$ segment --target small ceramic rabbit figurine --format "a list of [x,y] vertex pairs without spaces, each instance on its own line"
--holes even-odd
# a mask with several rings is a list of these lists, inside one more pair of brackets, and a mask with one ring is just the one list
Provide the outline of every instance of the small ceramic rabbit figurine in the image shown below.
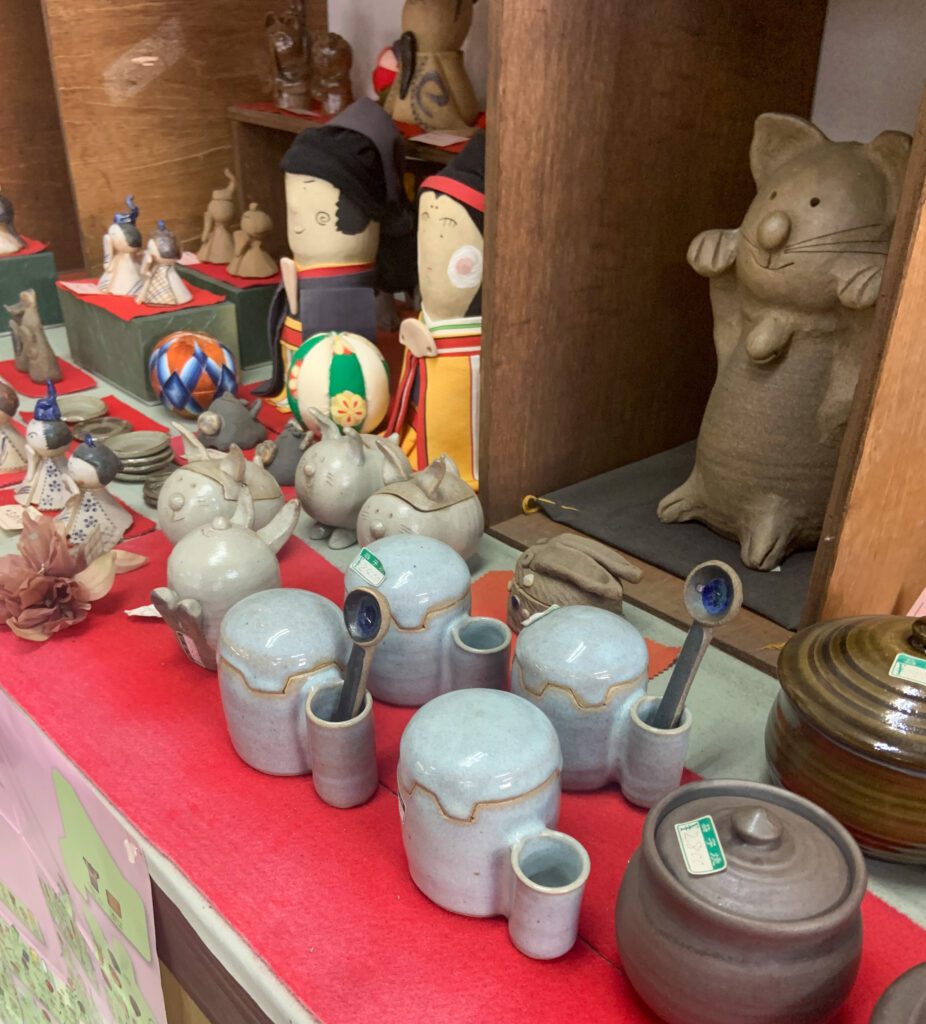
[[898,132],[884,132],[868,143],[833,142],[806,119],[782,114],[762,114],[756,121],[749,159],[758,192],[738,229],[703,231],[689,246],[688,261],[699,274],[709,278],[719,370],[699,432],[695,468],[687,481],[660,501],[657,514],[665,522],[701,521],[719,533],[739,540],[743,564],[762,571],[774,568],[790,551],[815,546],[820,534],[862,357],[871,336],[874,313],[910,147],[910,137]]
[[6,196],[0,194],[0,255],[8,255],[19,251],[24,248],[25,242],[16,231],[14,224],[14,207],[12,201]]
[[26,435],[27,472],[23,481],[14,492],[15,501],[24,506],[31,505],[44,511],[59,510],[63,508],[71,493],[67,480],[67,462],[64,454],[72,440],[71,431],[61,419],[53,383],[48,382],[48,396],[37,401],[34,410],[34,417],[27,426]]
[[27,455],[25,440],[12,424],[19,407],[19,397],[13,388],[5,382],[0,381],[0,473],[9,473],[25,468]]
[[[296,490],[303,508],[315,521],[309,533],[313,539],[328,539],[329,546],[334,549],[347,548],[356,542],[357,517],[365,500],[378,489],[412,474],[407,460],[392,440],[360,434],[348,427],[342,434],[335,422],[317,410],[312,410],[312,415],[321,432],[322,438],[306,450],[297,466],[296,477]],[[388,461],[383,453],[387,445],[392,448],[391,456]]]
[[176,265],[181,255],[176,236],[167,227],[165,221],[158,220],[156,229],[150,236],[141,265],[141,285],[136,297],[137,303],[151,305],[182,305],[192,300],[193,296],[176,270]]
[[72,495],[57,518],[65,523],[69,543],[78,544],[86,541],[94,529],[98,529],[103,553],[118,545],[133,522],[132,514],[106,489],[123,467],[119,457],[103,444],[98,444],[89,433],[68,459],[66,484]]
[[[357,538],[360,545],[365,546],[378,539],[400,533],[428,536],[443,541],[467,560],[476,552],[484,529],[483,511],[477,495],[459,476],[459,471],[449,456],[442,455],[423,470],[410,476],[403,476],[374,493],[362,506],[357,519]],[[382,452],[398,473],[404,473],[405,459],[398,459],[396,445],[379,440]]]
[[295,483],[296,469],[303,452],[314,440],[314,433],[304,431],[300,425],[293,419],[276,439],[263,441],[257,445],[253,458],[262,464],[281,486],[291,486]]
[[353,102],[353,97],[350,74],[352,63],[352,51],[347,41],[337,33],[329,32],[315,35],[312,45],[312,82],[311,91],[313,103],[317,105],[325,115],[332,116],[338,114]]
[[416,124],[425,129],[442,130],[472,126],[478,114],[478,106],[472,85],[465,69],[461,48],[472,22],[474,0],[405,0],[402,16],[402,35],[396,47],[400,65],[398,74],[386,99],[385,110],[397,121]]
[[197,437],[208,448],[227,452],[233,443],[243,450],[251,449],[266,438],[267,432],[265,427],[255,419],[262,405],[259,399],[249,406],[245,401],[229,394],[225,394],[214,400],[207,411],[200,414],[197,421]]
[[241,218],[240,228],[234,232],[234,256],[228,267],[229,274],[247,278],[263,278],[272,276],[277,273],[278,267],[276,262],[263,248],[263,241],[272,232],[272,220],[267,214],[259,209],[257,202],[251,202],[248,209]]
[[142,240],[136,224],[140,209],[134,204],[134,195],[126,197],[127,213],[117,212],[103,239],[103,273],[98,282],[98,287],[101,292],[116,295],[130,295],[135,293],[140,285],[139,256]]
[[56,357],[47,339],[40,317],[35,289],[21,291],[19,303],[4,307],[10,315],[10,329],[12,334],[15,366],[19,370],[28,374],[33,384],[49,380],[57,383],[62,380],[62,374]]
[[233,198],[237,183],[235,176],[226,168],[224,174],[228,181],[228,186],[213,191],[211,200],[204,215],[204,226],[201,238],[202,244],[197,254],[198,259],[202,262],[220,264],[228,264],[235,255],[234,241],[229,228],[235,217],[236,210]]

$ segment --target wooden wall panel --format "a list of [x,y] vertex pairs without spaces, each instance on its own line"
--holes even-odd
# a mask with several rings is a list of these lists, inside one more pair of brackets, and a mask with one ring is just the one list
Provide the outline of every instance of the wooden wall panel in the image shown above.
[[1,0],[0,5],[0,35],[4,57],[0,61],[0,186],[15,204],[17,229],[28,235],[50,243],[55,252],[58,268],[64,270],[78,268],[82,262],[76,215],[51,71],[40,0]]
[[[44,0],[50,47],[77,202],[83,246],[89,266],[99,267],[102,235],[126,195],[133,192],[141,211],[139,225],[144,235],[162,217],[186,243],[193,244],[201,231],[202,215],[213,189],[224,184],[223,168],[232,166],[231,135],[225,111],[230,104],[267,99],[271,72],[262,29],[267,9],[279,5],[272,0],[217,0],[196,3],[189,0],[148,0],[144,3],[114,5],[111,0]],[[310,15],[315,28],[326,23],[326,6],[318,0],[310,0]]]
[[533,0],[491,0],[490,21],[487,253],[480,486],[490,524],[514,514],[525,492],[540,494],[694,438],[715,371],[707,283],[686,266],[688,241],[703,228],[736,226],[754,194],[747,157],[753,121],[764,110],[809,114],[825,11],[824,0],[789,6],[773,0],[650,0],[584,0],[580,3],[537,3]]

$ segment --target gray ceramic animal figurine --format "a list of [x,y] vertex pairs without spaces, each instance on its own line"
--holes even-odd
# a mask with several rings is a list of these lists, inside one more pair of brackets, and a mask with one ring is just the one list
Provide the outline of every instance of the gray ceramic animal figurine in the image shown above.
[[18,252],[25,247],[25,242],[15,229],[14,220],[14,205],[8,197],[0,194],[0,255],[7,255]]
[[[357,521],[357,542],[364,546],[375,540],[398,533],[408,533],[433,537],[446,543],[467,560],[476,552],[484,529],[483,509],[475,491],[461,478],[454,462],[448,455],[442,455],[424,469],[409,476],[403,476],[374,493],[362,506]],[[399,474],[404,472],[404,460],[396,458],[396,445],[380,440],[379,445],[385,457]]]
[[260,442],[255,449],[254,460],[260,462],[281,486],[291,486],[295,483],[296,469],[303,452],[314,440],[314,434],[303,430],[293,418],[280,435],[275,439],[270,439]]
[[228,451],[233,443],[243,450],[251,449],[266,439],[267,433],[266,429],[256,418],[262,402],[259,398],[249,406],[245,401],[230,394],[223,394],[213,401],[209,408],[198,416],[196,436],[206,447],[222,451]]
[[623,581],[637,583],[643,576],[642,570],[629,562],[611,548],[590,538],[569,534],[562,534],[533,545],[522,553],[516,564],[512,580],[508,584],[509,596],[507,618],[510,627],[516,634],[529,619],[556,606],[585,605],[601,608],[619,615],[622,611]]
[[152,601],[161,616],[174,631],[182,649],[192,661],[210,670],[215,670],[220,625],[225,613],[241,599],[251,594],[279,587],[281,582],[276,554],[293,533],[299,516],[299,505],[295,499],[284,505],[264,527],[254,530],[254,508],[248,492],[243,491],[231,519],[219,516],[183,537],[172,551],[167,563],[168,586],[151,591]]
[[197,253],[198,259],[202,262],[220,264],[228,264],[236,254],[230,227],[235,217],[236,210],[233,198],[238,181],[229,169],[225,169],[224,174],[228,181],[227,187],[213,191],[211,200],[204,214],[204,224],[201,240],[202,244]]
[[27,373],[34,384],[51,380],[56,383],[62,381],[62,373],[56,357],[45,334],[38,309],[35,289],[21,291],[19,303],[4,306],[10,317],[10,328],[12,335],[15,366],[21,372]]
[[[321,440],[307,448],[298,465],[296,475],[296,490],[302,506],[315,522],[310,531],[312,539],[326,539],[333,550],[348,547],[356,542],[357,517],[365,500],[378,489],[411,474],[411,466],[395,441],[358,433],[349,427],[342,433],[335,422],[315,408],[308,411],[321,432]],[[383,444],[393,447],[393,457],[388,461],[383,453]]]
[[770,571],[792,550],[813,547],[818,541],[863,353],[871,337],[873,318],[910,147],[908,135],[886,131],[869,143],[833,142],[808,121],[789,115],[764,113],[756,121],[749,159],[758,191],[739,229],[706,231],[696,237],[687,251],[689,264],[710,282],[718,373],[700,428],[695,466],[688,481],[660,501],[657,514],[665,522],[700,521],[739,542],[745,566]]

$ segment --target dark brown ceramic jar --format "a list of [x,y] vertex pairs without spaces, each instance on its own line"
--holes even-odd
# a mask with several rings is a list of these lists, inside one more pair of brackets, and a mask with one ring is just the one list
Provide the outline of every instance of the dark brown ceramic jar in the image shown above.
[[[860,905],[866,886],[866,868],[858,846],[835,820],[808,801],[775,787],[741,781],[712,781],[684,785],[651,809],[646,819],[642,843],[631,860],[621,886],[616,909],[616,928],[622,966],[641,998],[668,1024],[813,1024],[826,1020],[845,999],[857,974],[862,940]],[[696,875],[689,873],[675,826],[701,819],[711,815],[727,866],[716,874]]]
[[811,626],[794,636],[781,652],[777,669],[782,689],[769,716],[766,731],[766,752],[773,780],[814,801],[844,824],[866,852],[878,858],[911,863],[926,863],[926,658],[926,620],[895,616],[875,616],[831,621]]
[[876,1005],[870,1020],[870,1024],[926,1024],[926,962],[908,971],[893,983]]

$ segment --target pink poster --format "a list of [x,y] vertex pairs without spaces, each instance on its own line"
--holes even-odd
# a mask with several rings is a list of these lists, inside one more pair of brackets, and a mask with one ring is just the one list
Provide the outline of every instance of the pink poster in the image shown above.
[[81,774],[4,692],[0,691],[0,1022],[12,1024],[166,1024],[154,933],[150,881],[144,857]]

